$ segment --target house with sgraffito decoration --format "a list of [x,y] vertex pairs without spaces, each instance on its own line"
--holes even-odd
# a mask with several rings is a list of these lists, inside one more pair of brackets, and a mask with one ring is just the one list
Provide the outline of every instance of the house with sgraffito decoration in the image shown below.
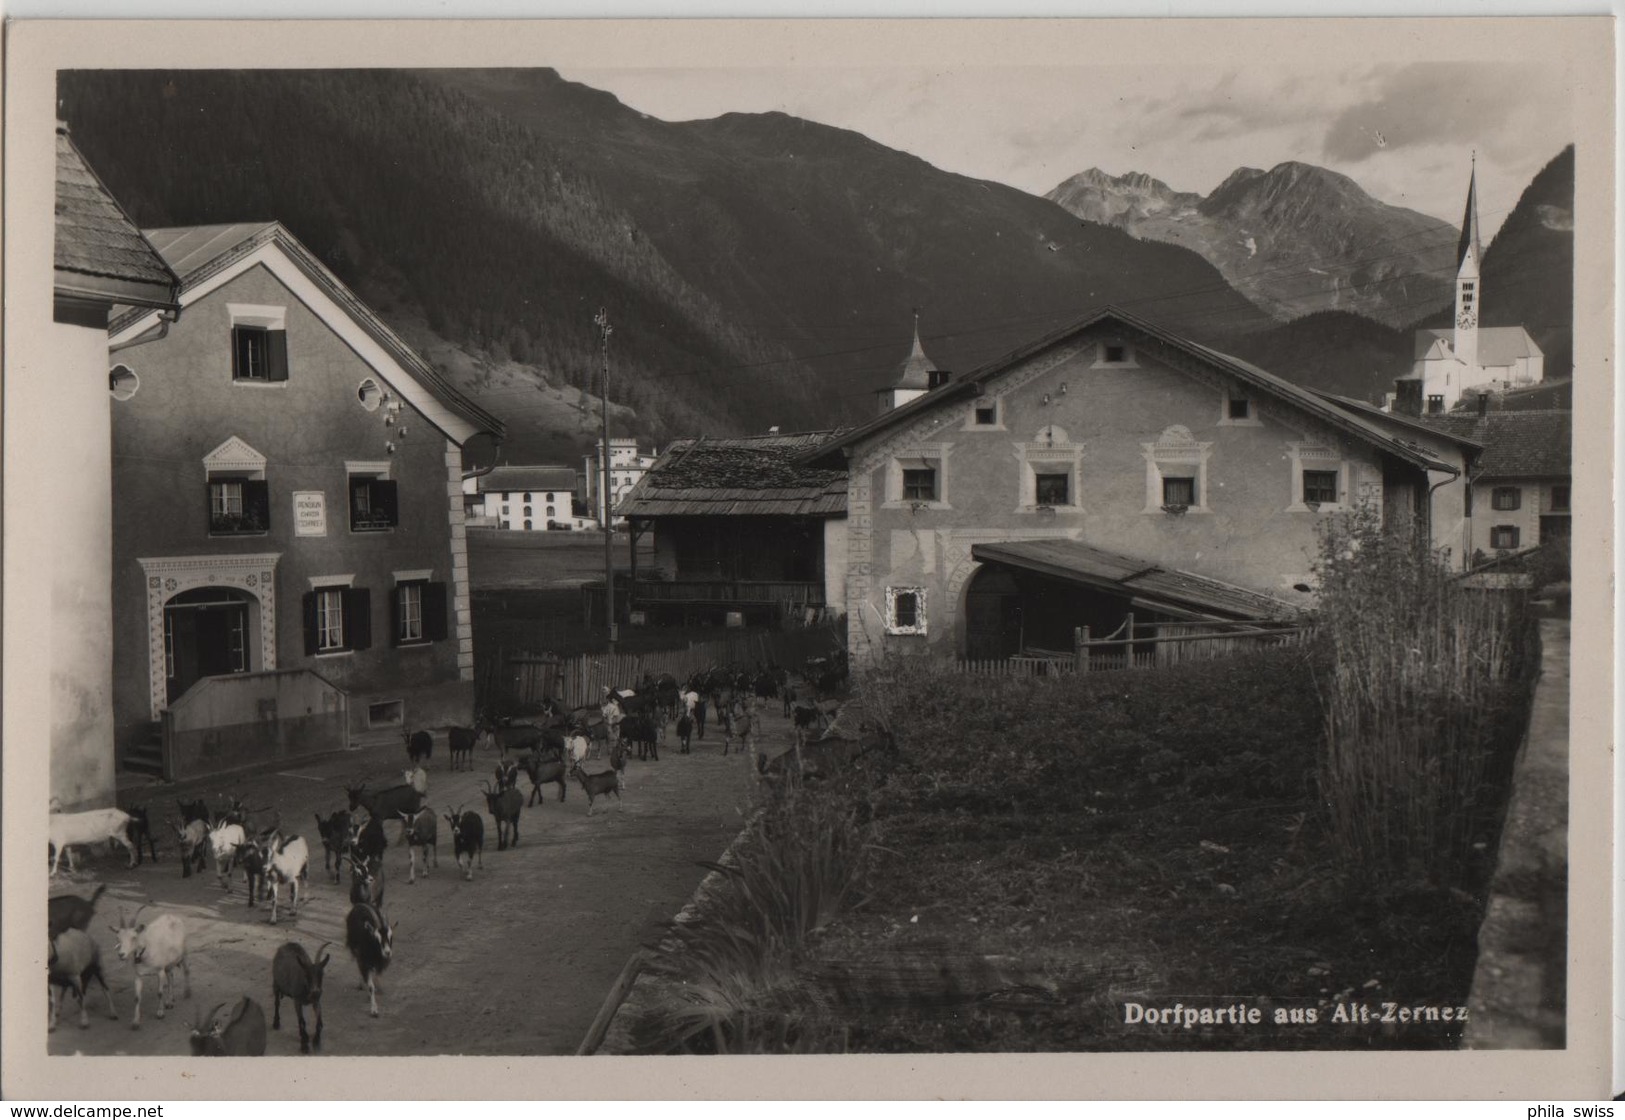
[[1258,367],[1189,340],[1145,320],[1108,307],[957,378],[939,373],[916,395],[883,395],[881,414],[801,455],[803,466],[846,470],[845,604],[850,652],[859,659],[892,653],[985,658],[1072,650],[1079,626],[1106,634],[1131,613],[1139,620],[1226,620],[1288,617],[1309,604],[1321,526],[1326,518],[1365,503],[1390,524],[1427,522],[1430,488],[1460,472],[1420,443]]
[[473,642],[463,490],[470,449],[501,440],[503,425],[447,383],[280,223],[263,223],[147,230],[145,236],[181,280],[179,320],[133,305],[114,317],[109,330],[118,385],[112,408],[113,711],[121,764],[174,777],[226,771],[342,746],[351,734],[371,729],[470,722],[473,715]]

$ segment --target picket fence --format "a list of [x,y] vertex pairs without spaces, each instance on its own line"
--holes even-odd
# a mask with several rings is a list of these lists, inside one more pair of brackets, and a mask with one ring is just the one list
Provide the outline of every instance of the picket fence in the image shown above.
[[599,654],[562,655],[528,651],[503,652],[496,661],[506,675],[504,681],[487,681],[492,691],[506,692],[518,705],[535,705],[548,698],[561,699],[569,709],[599,704],[607,688],[633,688],[646,676],[657,678],[668,674],[681,682],[698,673],[717,666],[737,665],[753,669],[759,664],[777,664],[796,674],[809,658],[831,655],[842,649],[838,632],[828,628],[818,627],[802,630],[737,634],[722,639],[691,643],[684,649],[613,655]]

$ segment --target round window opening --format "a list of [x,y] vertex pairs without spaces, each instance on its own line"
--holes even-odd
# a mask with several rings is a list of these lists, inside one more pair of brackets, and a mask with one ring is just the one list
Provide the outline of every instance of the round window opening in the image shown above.
[[357,392],[358,400],[367,411],[375,411],[383,401],[383,391],[379,384],[372,378],[367,378],[360,383]]
[[111,369],[109,375],[109,386],[110,392],[114,399],[121,401],[129,400],[135,393],[139,386],[139,378],[131,368],[123,364],[118,364]]

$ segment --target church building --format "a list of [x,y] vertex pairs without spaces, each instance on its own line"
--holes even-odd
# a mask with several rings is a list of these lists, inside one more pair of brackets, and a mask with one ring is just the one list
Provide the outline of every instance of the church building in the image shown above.
[[1498,392],[1540,383],[1544,372],[1544,355],[1524,326],[1480,327],[1483,292],[1481,278],[1482,251],[1478,223],[1475,167],[1471,177],[1458,251],[1454,327],[1417,330],[1411,375],[1397,380],[1389,410],[1414,415],[1449,413],[1465,395],[1477,392]]

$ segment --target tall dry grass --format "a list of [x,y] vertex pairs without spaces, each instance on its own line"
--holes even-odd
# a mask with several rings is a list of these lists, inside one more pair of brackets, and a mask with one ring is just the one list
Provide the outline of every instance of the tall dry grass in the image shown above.
[[1318,635],[1323,646],[1317,683],[1326,717],[1320,786],[1337,850],[1354,873],[1448,880],[1477,844],[1497,830],[1505,774],[1524,728],[1535,660],[1533,621],[1522,593],[1477,591],[1463,586],[1413,533],[1382,529],[1368,510],[1330,522],[1323,537]]

